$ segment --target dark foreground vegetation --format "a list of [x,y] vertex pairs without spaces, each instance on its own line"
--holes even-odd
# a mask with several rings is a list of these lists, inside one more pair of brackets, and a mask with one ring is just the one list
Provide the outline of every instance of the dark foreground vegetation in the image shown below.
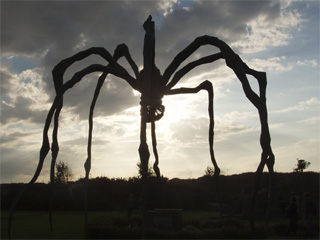
[[[83,238],[141,238],[141,214],[140,210],[141,188],[140,178],[118,179],[111,179],[102,177],[89,180],[89,224],[85,228],[83,211],[84,202],[83,179],[67,184],[56,184],[53,194],[53,215],[54,231],[51,235],[47,211],[48,211],[49,188],[47,184],[38,183],[33,185],[24,195],[18,206],[13,225],[13,238],[72,238],[76,239]],[[210,239],[231,239],[240,238],[245,239],[252,238],[248,221],[248,208],[252,189],[253,173],[246,173],[238,175],[221,176],[223,210],[222,219],[218,212],[219,200],[214,177],[206,176],[196,179],[173,179],[169,180],[164,178],[160,180],[150,176],[149,187],[149,209],[161,208],[170,209],[182,209],[182,222],[180,226],[165,229],[149,224],[146,234],[147,238],[179,239],[183,238]],[[272,239],[293,238],[319,238],[319,173],[309,172],[302,173],[276,173],[275,180],[275,196],[273,206],[273,213],[267,228],[264,219],[268,203],[268,175],[264,173],[255,210],[256,228],[256,238]],[[13,200],[17,195],[23,184],[1,184],[1,240],[7,237],[7,229],[8,211]],[[286,215],[286,209],[292,195],[297,196],[299,214],[297,232],[294,236],[286,233],[289,220]],[[314,232],[309,230],[304,219],[304,199],[303,194],[308,191],[317,207],[313,221],[315,228]],[[127,215],[128,196],[133,194],[133,216],[129,219]]]

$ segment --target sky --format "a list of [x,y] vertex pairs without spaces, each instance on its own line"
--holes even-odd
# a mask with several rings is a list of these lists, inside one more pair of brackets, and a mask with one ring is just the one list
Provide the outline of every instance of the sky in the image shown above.
[[[142,25],[150,14],[154,18],[156,39],[155,61],[162,74],[178,53],[190,44],[196,37],[205,35],[214,36],[224,41],[253,69],[268,73],[267,102],[272,149],[275,155],[275,172],[292,172],[298,158],[308,160],[311,164],[307,170],[320,172],[319,154],[320,114],[319,85],[319,1],[184,1],[180,0],[154,1],[8,1],[1,0],[1,119],[0,143],[1,149],[1,183],[29,182],[37,168],[45,119],[55,96],[51,71],[60,61],[90,47],[103,47],[112,54],[118,44],[125,43],[140,71],[143,65],[143,50],[144,30]],[[257,109],[246,98],[239,81],[222,59],[213,63],[197,67],[184,76],[175,87],[194,87],[206,80],[212,81],[214,89],[215,134],[214,145],[216,159],[223,173],[228,175],[255,171],[260,161],[261,148],[259,143],[260,127]],[[94,114],[94,118],[91,177],[123,178],[137,176],[137,171],[140,124],[140,94],[122,79],[109,75],[101,90]],[[161,174],[169,178],[196,178],[204,175],[207,166],[211,166],[208,140],[209,118],[207,110],[208,102],[206,91],[195,94],[165,96],[162,101],[166,108],[163,118],[156,123],[156,130]],[[70,167],[76,180],[86,174],[83,166],[87,156],[88,121],[89,109],[99,73],[94,73],[87,76],[65,94],[64,105],[60,118],[59,141],[60,149],[58,160],[66,162]],[[92,56],[71,66],[67,71],[64,80],[68,80],[78,71],[94,63],[108,65],[102,58]],[[203,46],[189,57],[182,66],[201,57],[219,52],[214,46]],[[48,183],[51,155],[48,154],[37,182]],[[148,126],[148,144],[151,152],[150,163],[153,164],[150,126]],[[123,58],[118,61],[133,76],[132,70]],[[257,92],[258,86],[255,79],[249,78],[252,88]]]

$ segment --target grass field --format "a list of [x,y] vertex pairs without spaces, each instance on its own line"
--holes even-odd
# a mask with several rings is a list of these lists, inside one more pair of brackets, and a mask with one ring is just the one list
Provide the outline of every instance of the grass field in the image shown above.
[[[17,211],[14,216],[12,227],[11,234],[12,239],[85,239],[85,229],[84,218],[83,213],[79,212],[54,212],[52,220],[53,220],[53,233],[51,234],[50,226],[49,221],[49,216],[48,212],[22,211]],[[1,239],[8,239],[8,234],[7,230],[8,224],[9,212],[1,212]]]
[[[53,234],[50,230],[48,212],[32,211],[17,211],[14,216],[11,234],[12,239],[84,239],[87,237],[85,228],[83,212],[53,212]],[[234,218],[219,219],[217,213],[209,211],[183,211],[183,226],[181,230],[177,231],[164,231],[156,229],[149,229],[147,232],[151,238],[182,238],[225,238],[229,239],[242,238],[249,238],[251,235],[248,221]],[[126,211],[93,212],[89,212],[89,223],[93,227],[92,231],[100,231],[102,227],[101,238],[109,236],[119,236],[125,238],[135,237],[139,238],[141,230],[139,227],[135,229],[128,229]],[[257,238],[271,239],[276,239],[291,238],[284,234],[287,226],[287,219],[274,221],[267,229],[263,222],[258,221],[256,225],[258,230],[258,234]],[[1,211],[1,239],[8,239],[7,231],[9,211]],[[319,232],[309,236],[306,229],[301,223],[299,229],[295,239],[306,238],[318,239]],[[123,225],[113,225],[105,226],[109,223],[103,223],[104,219],[110,219]],[[135,216],[139,220],[137,212]],[[96,223],[102,223],[98,227]]]
[[[51,235],[49,220],[49,214],[45,211],[15,211],[11,233],[11,237],[14,239],[84,239],[85,235],[84,212],[53,212],[52,218],[53,222],[53,232]],[[186,211],[183,215],[185,221],[195,221],[192,219],[197,219],[196,221],[202,223],[211,217],[215,217],[218,215],[212,212],[192,211]],[[112,219],[125,219],[127,218],[125,209],[124,211],[92,212],[89,213],[89,221],[105,217]],[[8,239],[8,234],[7,229],[8,225],[9,211],[1,211],[1,239]]]

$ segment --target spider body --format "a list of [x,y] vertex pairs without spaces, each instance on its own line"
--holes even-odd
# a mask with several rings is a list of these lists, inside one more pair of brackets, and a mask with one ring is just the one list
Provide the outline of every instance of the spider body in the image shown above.
[[[155,162],[153,166],[157,176],[160,177],[159,162],[155,130],[155,122],[161,119],[164,114],[165,108],[162,104],[162,99],[165,95],[186,94],[194,94],[202,90],[208,91],[209,135],[209,147],[210,157],[215,169],[215,174],[219,188],[218,178],[220,170],[216,161],[213,148],[214,127],[213,108],[213,86],[207,79],[194,88],[173,88],[183,76],[197,66],[211,63],[219,59],[225,59],[226,65],[232,69],[240,81],[245,95],[258,110],[261,126],[260,144],[262,149],[261,159],[256,172],[250,210],[253,212],[263,168],[267,165],[269,172],[269,196],[271,201],[272,197],[274,156],[270,144],[271,140],[269,131],[266,101],[266,73],[256,71],[248,67],[241,59],[226,43],[215,37],[207,36],[198,37],[177,55],[161,75],[155,64],[155,36],[154,23],[150,15],[143,25],[145,33],[143,52],[143,69],[139,71],[129,52],[128,47],[124,44],[118,45],[112,56],[106,49],[94,47],[83,51],[63,60],[55,66],[52,72],[56,96],[48,113],[43,131],[43,139],[38,166],[32,179],[19,194],[11,206],[8,229],[10,238],[10,230],[14,211],[21,196],[37,179],[42,169],[43,163],[50,149],[48,133],[52,119],[54,123],[51,149],[52,155],[50,177],[50,187],[54,185],[54,169],[59,150],[58,137],[59,116],[63,105],[63,95],[86,75],[95,72],[101,72],[90,107],[89,116],[89,124],[87,158],[84,165],[86,189],[85,199],[87,203],[87,191],[89,175],[91,167],[91,151],[94,108],[104,82],[108,74],[112,74],[124,80],[134,89],[141,93],[140,110],[141,118],[139,154],[141,162],[144,191],[144,227],[146,222],[147,176],[150,154],[147,143],[146,132],[147,123],[151,123],[151,131],[152,147],[155,158]],[[69,80],[64,82],[63,77],[65,72],[72,64],[94,54],[98,55],[106,61],[108,65],[93,64],[79,71]],[[189,63],[177,71],[181,63],[203,45],[211,45],[220,49],[219,53],[206,56]],[[122,57],[126,58],[136,77],[131,76],[117,61]],[[248,73],[257,79],[259,86],[259,94],[253,91],[246,76]],[[251,218],[251,226],[253,229],[253,218]],[[85,219],[88,219],[86,207]],[[50,224],[51,222],[51,210],[50,212]]]
[[160,73],[158,68],[154,67],[150,79],[147,75],[144,70],[141,71],[138,79],[137,80],[142,83],[141,85],[143,86],[147,80],[149,83],[148,87],[141,90],[141,99],[140,103],[141,107],[141,116],[146,116],[146,120],[148,123],[160,120],[164,114],[165,107],[162,104],[162,99],[164,95],[164,90],[165,86],[164,84],[163,77]]

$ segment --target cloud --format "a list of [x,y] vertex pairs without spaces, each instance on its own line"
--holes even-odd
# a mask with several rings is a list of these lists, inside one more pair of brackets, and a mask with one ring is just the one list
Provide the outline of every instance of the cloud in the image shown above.
[[313,117],[309,118],[299,121],[301,123],[312,124],[316,124],[320,122],[320,117]]
[[257,117],[257,113],[251,112],[244,112],[235,111],[228,113],[223,116],[222,118],[225,119],[229,119],[227,120],[234,119],[239,119],[246,120],[250,118],[255,118]]
[[173,12],[173,7],[177,4],[181,4],[177,1],[179,0],[169,0],[171,1],[164,0],[160,0],[158,3],[158,5],[159,9],[163,11],[163,15],[165,16]]
[[318,61],[315,59],[311,59],[313,60],[299,60],[297,61],[297,65],[306,66],[317,67],[318,65]]
[[298,60],[297,62],[293,62],[287,61],[287,57],[285,56],[276,56],[278,57],[273,57],[265,59],[263,59],[253,58],[247,61],[246,62],[249,67],[254,69],[256,70],[268,72],[272,73],[277,72],[290,71],[294,68],[298,66],[302,66],[317,67],[319,62],[315,59],[311,60]]
[[[254,53],[259,48],[254,46],[254,44],[261,44],[257,42],[251,42],[251,38],[248,38],[246,26],[251,22],[255,22],[258,17],[264,15],[264,20],[268,21],[269,25],[264,27],[264,32],[272,27],[273,23],[285,19],[280,19],[280,7],[277,1],[252,1],[245,3],[242,1],[195,1],[188,8],[188,12],[182,8],[174,9],[174,14],[170,14],[166,15],[157,34],[159,42],[163,43],[159,51],[160,52],[171,58],[176,51],[185,47],[198,36],[207,35],[216,36],[230,44],[240,48],[240,44],[250,44],[250,47]],[[173,24],[178,22],[183,22],[183,25]],[[201,53],[206,54],[209,52],[199,50]],[[273,43],[271,38],[270,44]],[[277,36],[272,37],[276,38]]]
[[37,130],[33,130],[27,129],[23,130],[19,129],[14,129],[14,130],[3,132],[1,135],[1,146],[7,148],[13,149],[18,148],[25,145],[29,147],[30,149],[34,147],[35,142],[32,140],[34,136],[34,135],[38,136],[40,132]]
[[[314,97],[308,100],[299,102],[297,105],[280,110],[279,110],[275,112],[281,113],[285,113],[293,111],[301,111],[311,109],[319,110],[320,102],[318,98],[316,97]],[[317,108],[314,108],[315,107]]]
[[[177,140],[183,144],[192,144],[208,142],[209,118],[202,118],[190,119],[181,119],[177,122],[170,124],[170,128],[172,140]],[[251,113],[245,113],[233,112],[220,117],[216,117],[215,121],[214,134],[215,142],[225,141],[227,139],[234,137],[234,135],[245,134],[252,132],[259,132],[259,126],[251,126],[238,123],[239,118],[245,119],[252,118],[252,117],[256,118],[256,116]]]
[[254,69],[257,70],[269,72],[285,71],[289,71],[293,69],[293,64],[288,64],[285,56],[280,56],[282,57],[274,57],[266,59],[259,59],[253,58],[255,59],[250,59],[247,63],[249,67]]
[[[144,2],[144,8],[140,8],[141,3],[133,4],[129,2],[96,2],[92,3],[86,2],[52,2],[42,3],[38,2],[20,2],[18,6],[7,1],[2,4],[3,9],[1,18],[3,23],[2,32],[2,52],[4,56],[16,56],[35,59],[38,63],[41,70],[42,81],[45,85],[42,91],[49,95],[51,102],[55,94],[50,73],[54,66],[64,58],[68,57],[85,48],[96,46],[105,46],[112,53],[118,43],[126,42],[129,46],[134,45],[132,52],[135,56],[138,49],[140,56],[142,52],[143,34],[142,24],[148,14],[144,11],[149,9],[153,12],[156,8],[156,3]],[[134,102],[140,102],[133,95],[130,87],[123,84],[121,80],[109,77],[100,96],[99,101],[103,103],[107,103],[107,107],[100,105],[96,107],[96,116],[103,115],[110,115],[132,106]],[[87,107],[92,98],[97,77],[90,76],[82,81],[76,91],[68,98],[70,90],[66,95],[66,106],[74,108],[74,114],[79,114],[81,119],[87,118],[89,112],[82,107],[83,101]],[[77,64],[66,73],[65,81],[69,79],[73,74],[89,64],[103,62],[95,57],[92,62],[87,61]],[[27,35],[30,37],[16,37],[17,31],[22,35]],[[17,94],[11,87],[12,95]],[[27,110],[31,103],[24,106]],[[86,81],[91,85],[81,84]],[[8,69],[14,73],[16,69]],[[116,13],[122,12],[123,17]],[[128,10],[131,14],[125,14]],[[8,118],[2,120],[8,121]],[[12,112],[9,107],[8,111]]]
[[[17,3],[9,2],[3,2],[2,18],[5,23],[2,28],[3,34],[2,44],[5,51],[14,54],[32,55],[36,52],[42,52],[48,48],[58,50],[66,49],[68,53],[83,40],[82,36],[87,38],[88,44],[98,40],[101,43],[106,40],[113,42],[117,39],[130,40],[122,36],[135,32],[137,28],[141,28],[141,23],[147,16],[148,10],[154,11],[156,8],[156,4],[151,2],[138,2],[133,4],[128,1],[112,2],[113,1],[103,2],[88,2],[84,1],[78,2],[64,2],[49,1],[47,2],[20,2],[17,8]],[[15,37],[18,31],[22,36],[26,35],[31,36],[31,39]],[[128,24],[134,28],[126,28],[124,26]],[[18,21],[18,19],[24,19],[24,22]],[[106,28],[106,24],[113,27]],[[119,16],[119,12],[124,13]],[[121,30],[126,29],[125,33]],[[144,4],[144,8],[140,7]]]
[[38,123],[44,121],[46,112],[48,108],[47,99],[48,101],[48,96],[44,90],[46,84],[42,81],[41,76],[38,71],[40,69],[28,69],[19,74],[11,74],[5,71],[1,71],[1,124],[11,123],[22,120],[27,120]]
[[241,39],[233,44],[234,47],[240,48],[242,53],[252,53],[265,50],[271,47],[275,47],[285,45],[287,45],[292,37],[292,32],[300,29],[305,21],[300,14],[295,8],[291,8],[289,3],[281,1],[279,2],[270,2],[268,2],[274,10],[274,15],[267,11],[269,10],[260,13],[256,18],[251,20],[246,23],[246,29],[247,35],[245,39]]

